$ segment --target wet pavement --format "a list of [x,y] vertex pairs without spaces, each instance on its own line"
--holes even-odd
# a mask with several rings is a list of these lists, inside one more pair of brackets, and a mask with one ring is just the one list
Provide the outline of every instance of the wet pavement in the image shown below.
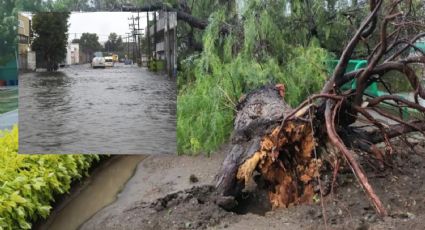
[[176,153],[176,82],[166,76],[153,74],[142,68],[119,64],[112,68],[102,69],[91,69],[89,65],[76,65],[61,69],[55,73],[39,72],[20,75],[19,98],[19,153],[97,153],[120,154],[151,154]]

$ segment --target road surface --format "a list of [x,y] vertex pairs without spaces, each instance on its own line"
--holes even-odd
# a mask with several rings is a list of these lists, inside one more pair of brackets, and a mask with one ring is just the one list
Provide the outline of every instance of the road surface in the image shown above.
[[61,69],[55,73],[39,72],[20,75],[19,98],[19,153],[94,153],[117,154],[151,154],[176,153],[176,81],[165,76],[153,74],[141,67],[119,64],[114,67],[105,69],[93,69],[88,65],[76,65]]

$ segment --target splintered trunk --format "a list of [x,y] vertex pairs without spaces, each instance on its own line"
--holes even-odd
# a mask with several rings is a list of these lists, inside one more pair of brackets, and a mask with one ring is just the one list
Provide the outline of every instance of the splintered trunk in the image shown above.
[[[419,132],[425,135],[425,107],[419,101],[425,99],[425,89],[415,69],[422,68],[425,63],[425,52],[414,44],[425,36],[425,32],[414,34],[409,33],[406,29],[417,25],[407,20],[411,15],[412,1],[395,1],[369,0],[370,13],[365,18],[344,49],[334,71],[319,94],[312,95],[293,109],[284,102],[284,86],[280,84],[261,88],[250,93],[238,104],[231,144],[231,149],[224,161],[217,177],[217,189],[223,198],[219,204],[226,208],[232,208],[235,204],[232,199],[254,188],[266,191],[272,208],[284,207],[312,201],[316,182],[320,187],[319,171],[322,165],[330,165],[333,170],[333,183],[342,163],[350,169],[379,215],[384,216],[388,214],[382,203],[369,182],[368,178],[354,154],[359,151],[364,152],[364,157],[376,163],[379,169],[383,169],[385,161],[392,152],[393,147],[389,139],[412,132]],[[399,72],[411,86],[410,93],[412,99],[392,91],[383,80],[390,71]],[[366,67],[347,73],[347,67],[359,42],[375,48],[369,51]],[[365,93],[366,89],[374,83],[382,83],[386,91],[375,95]],[[407,119],[402,116],[402,108],[414,112],[417,116]],[[355,89],[342,90],[345,83],[355,84]],[[385,145],[384,152],[377,148],[376,144],[381,142]],[[368,39],[373,33],[380,40],[374,42]],[[417,55],[407,55],[410,48],[417,51]],[[400,111],[398,116],[388,112],[388,107],[395,111]],[[354,123],[360,123],[368,128],[357,127]]]
[[217,177],[217,186],[219,193],[225,196],[236,196],[243,191],[247,190],[255,183],[261,184],[263,189],[267,191],[269,200],[272,208],[287,207],[292,204],[307,203],[311,201],[314,194],[313,179],[318,176],[318,170],[321,165],[321,160],[315,157],[315,144],[312,124],[307,120],[296,120],[283,123],[284,118],[291,114],[294,110],[285,103],[278,88],[271,86],[267,86],[248,94],[238,105],[234,132],[232,138],[232,149],[227,156]]

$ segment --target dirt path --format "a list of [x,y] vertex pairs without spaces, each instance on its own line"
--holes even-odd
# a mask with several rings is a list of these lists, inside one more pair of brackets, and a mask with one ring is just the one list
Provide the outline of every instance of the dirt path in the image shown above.
[[[141,202],[152,202],[159,198],[171,193],[190,188],[195,185],[206,185],[211,183],[214,177],[216,172],[224,158],[223,150],[209,158],[204,156],[191,157],[189,156],[172,156],[166,155],[150,156],[139,164],[134,175],[127,183],[125,187],[119,195],[116,201],[100,211],[80,227],[83,229],[141,229],[134,225],[120,219],[125,211]],[[195,183],[190,181],[190,177],[193,173],[199,181]]]
[[[334,195],[329,195],[324,198],[324,213],[321,205],[320,198],[312,205],[305,205],[267,212],[263,215],[248,213],[241,215],[225,211],[215,204],[214,192],[210,184],[224,157],[225,151],[221,150],[210,158],[202,157],[153,156],[140,163],[134,177],[129,181],[117,200],[99,212],[84,224],[80,229],[237,229],[325,229],[324,218],[329,229],[422,229],[425,224],[425,144],[423,140],[414,140],[416,153],[409,148],[400,146],[392,158],[392,166],[383,171],[375,170],[363,164],[372,184],[391,215],[382,219],[378,217],[354,178],[350,172],[341,173],[337,181],[338,186]],[[189,179],[193,173],[200,182],[193,183]]]

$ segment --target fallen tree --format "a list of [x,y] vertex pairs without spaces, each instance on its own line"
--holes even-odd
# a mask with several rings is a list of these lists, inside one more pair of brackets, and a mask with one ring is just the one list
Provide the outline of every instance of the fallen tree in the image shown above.
[[[296,108],[292,108],[285,103],[284,98],[285,89],[283,85],[267,86],[247,94],[238,104],[230,150],[217,176],[217,190],[222,196],[230,198],[223,205],[228,207],[228,201],[246,191],[254,181],[267,191],[272,208],[276,208],[311,202],[314,194],[314,186],[317,182],[321,189],[319,175],[320,169],[325,162],[333,167],[334,181],[341,165],[346,165],[354,174],[379,215],[383,216],[387,215],[387,211],[369,182],[367,176],[358,161],[355,152],[360,151],[366,152],[379,168],[383,168],[385,161],[393,149],[390,139],[412,132],[423,132],[425,128],[425,107],[419,103],[419,99],[425,99],[425,91],[414,69],[414,65],[425,63],[425,54],[413,44],[425,34],[421,33],[411,38],[405,31],[419,25],[410,19],[411,1],[391,1],[386,4],[381,0],[371,0],[370,13],[364,20],[360,27],[346,46],[333,73],[319,94],[313,94]],[[397,71],[409,81],[413,101],[394,94],[387,86],[387,94],[375,97],[365,97],[365,90],[374,82],[384,82],[382,79],[388,71]],[[348,63],[357,45],[361,42],[366,43],[371,36],[379,36],[379,41],[369,55],[367,67],[346,74]],[[393,107],[396,112],[408,108],[416,111],[422,116],[408,119],[403,118],[402,113],[395,115],[381,108],[384,103]],[[341,86],[353,80],[356,84],[356,89],[342,90]],[[414,56],[406,56],[411,47],[419,53]],[[385,150],[380,150],[375,144],[384,142]],[[356,126],[359,122],[368,125],[368,129]]]

